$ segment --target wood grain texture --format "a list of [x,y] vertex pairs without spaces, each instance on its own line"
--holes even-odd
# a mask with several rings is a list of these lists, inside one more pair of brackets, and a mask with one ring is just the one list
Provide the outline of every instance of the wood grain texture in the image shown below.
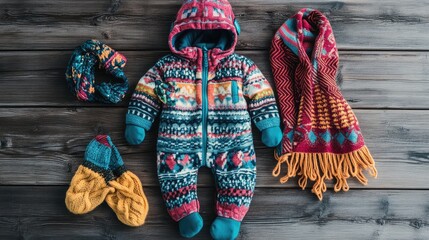
[[[186,239],[179,236],[177,227],[174,223],[170,222],[166,224],[148,224],[138,228],[131,229],[116,222],[114,219],[106,221],[98,218],[82,220],[82,219],[67,217],[63,218],[59,217],[36,217],[14,218],[4,218],[0,217],[0,236],[3,239],[43,239],[54,240],[58,239],[67,240],[83,239],[100,240],[113,239],[117,240],[140,239]],[[324,240],[339,239],[346,236],[348,240],[360,240],[364,239],[377,240],[407,239],[420,240],[426,240],[429,233],[427,227],[421,227],[422,223],[418,220],[415,224],[417,227],[410,226],[410,221],[402,221],[376,222],[376,220],[372,220],[355,223],[351,223],[347,221],[336,220],[327,222],[311,221],[307,221],[301,220],[294,223],[278,221],[273,222],[265,220],[257,223],[245,222],[243,223],[237,240],[258,239],[263,239],[268,238],[274,240],[280,240],[289,239],[294,240],[307,239]],[[201,239],[206,240],[211,238],[209,233],[212,220],[204,222],[204,226],[200,233],[192,239],[198,240]]]
[[[118,146],[128,168],[137,174],[146,186],[157,186],[155,155],[154,151],[156,144],[156,125],[151,129],[142,145],[135,147],[128,146],[123,137],[126,108],[0,108],[0,167],[0,185],[49,185],[68,184],[77,167],[81,163],[86,145],[96,134],[107,133],[111,135],[114,143]],[[379,179],[375,180],[370,179],[370,188],[421,189],[427,189],[427,172],[429,172],[428,129],[424,127],[429,116],[428,111],[374,110],[356,110],[366,141],[376,161],[379,172]],[[287,184],[281,185],[270,175],[275,164],[272,149],[265,148],[261,143],[259,133],[255,132],[254,136],[258,161],[258,177],[257,186],[262,187],[277,187],[288,188],[297,186],[294,180]],[[206,171],[200,174],[199,182],[205,186],[214,186],[210,173]],[[355,188],[363,187],[352,179],[351,186]]]
[[[427,52],[361,52],[341,51],[340,56],[340,66],[342,77],[341,86],[342,92],[353,108],[429,109],[429,81],[427,77],[429,73],[429,60]],[[65,81],[64,73],[71,51],[9,51],[0,53],[0,90],[0,106],[111,106],[83,103],[78,101],[69,93]],[[149,68],[155,64],[156,60],[168,52],[150,51],[125,51],[124,53],[130,61],[124,69],[130,81],[130,89],[125,100],[118,105],[126,106],[135,86],[140,78]],[[239,51],[239,53],[253,59],[273,85],[268,51]],[[99,74],[97,79],[101,81],[109,79],[107,75]]]
[[[249,212],[244,221],[240,235],[238,239],[261,239],[267,237],[271,239],[335,239],[341,236],[348,239],[425,239],[429,232],[428,223],[428,213],[429,205],[426,200],[429,196],[429,191],[425,190],[418,191],[414,190],[405,191],[391,190],[352,190],[346,194],[327,194],[323,202],[310,198],[310,193],[306,193],[299,190],[267,189],[257,189]],[[146,224],[142,227],[132,228],[120,224],[113,212],[105,203],[89,214],[77,216],[68,212],[64,204],[64,197],[67,187],[63,186],[32,187],[20,186],[12,187],[0,187],[0,202],[3,207],[0,210],[0,237],[7,239],[19,238],[24,239],[76,239],[80,237],[87,239],[144,239],[148,238],[171,239],[179,238],[177,224],[170,220],[162,201],[158,188],[146,187],[144,190],[148,197],[150,209]],[[209,227],[214,218],[214,188],[200,188],[198,193],[201,205],[201,213],[203,217],[205,226],[201,232],[195,239],[209,239]]]
[[[124,119],[128,100],[138,80],[158,58],[168,53],[167,40],[170,24],[180,6],[181,0],[74,0],[48,0],[30,1],[0,0],[0,239],[176,239],[180,238],[177,226],[169,217],[163,203],[156,175],[156,123],[141,146],[129,146],[124,139]],[[297,188],[296,178],[283,185],[270,175],[275,163],[272,157],[272,150],[261,145],[259,132],[254,131],[258,168],[257,186],[251,208],[242,225],[239,239],[347,239],[356,240],[429,239],[429,188],[427,183],[429,168],[429,129],[426,122],[429,117],[429,33],[429,0],[415,1],[408,0],[398,1],[345,0],[341,1],[230,0],[242,28],[237,48],[238,52],[253,59],[272,84],[268,53],[271,40],[275,32],[286,19],[303,7],[320,9],[331,21],[340,52],[341,90],[357,114],[367,144],[376,160],[379,176],[377,180],[370,179],[367,188],[350,179],[351,190],[346,193],[335,193],[330,189],[324,195],[323,201],[319,201],[309,190],[303,191]],[[119,149],[128,169],[137,174],[141,180],[150,204],[150,209],[146,225],[138,228],[130,228],[120,223],[106,203],[89,214],[78,216],[69,213],[65,207],[64,196],[71,179],[82,159],[87,144],[95,135],[108,132]],[[130,90],[126,99],[118,105],[89,104],[76,101],[66,88],[64,73],[72,49],[91,38],[99,39],[125,54],[129,61],[125,69],[130,81]],[[209,228],[214,218],[215,187],[209,170],[203,167],[199,172],[198,191],[205,227],[195,239],[210,239]],[[104,74],[97,74],[97,79],[103,81],[109,77]]]
[[[0,5],[0,31],[3,35],[0,39],[0,50],[37,49],[71,49],[78,45],[85,39],[95,38],[103,40],[119,49],[166,49],[169,29],[181,2],[176,0],[114,1],[81,0],[72,2],[65,0],[52,1],[48,0],[43,0],[35,2],[29,1],[1,0]],[[318,9],[325,13],[331,21],[339,47],[343,49],[403,49],[428,50],[429,37],[426,32],[420,30],[429,28],[429,11],[427,11],[428,0],[420,1],[405,0],[401,1],[390,0],[384,1],[356,0],[334,1],[313,1],[299,0],[295,1],[269,0],[256,0],[246,1],[232,0],[233,9],[242,26],[242,31],[238,48],[243,49],[268,49],[274,33],[286,19],[303,7],[310,7]]]

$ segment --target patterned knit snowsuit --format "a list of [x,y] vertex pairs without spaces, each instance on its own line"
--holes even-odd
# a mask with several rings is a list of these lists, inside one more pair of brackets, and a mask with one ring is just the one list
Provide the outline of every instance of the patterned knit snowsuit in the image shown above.
[[172,53],[161,58],[140,80],[131,99],[125,123],[149,130],[155,118],[160,113],[157,147],[157,163],[159,180],[163,196],[169,213],[174,220],[178,221],[191,213],[199,211],[199,203],[197,199],[197,173],[199,168],[203,166],[211,168],[215,178],[217,189],[217,198],[216,209],[219,216],[241,221],[247,212],[253,195],[256,173],[256,160],[252,136],[251,119],[261,131],[280,124],[279,117],[274,95],[269,83],[251,60],[234,52],[239,30],[229,3],[224,0],[186,0],[180,10],[169,35],[169,45]]

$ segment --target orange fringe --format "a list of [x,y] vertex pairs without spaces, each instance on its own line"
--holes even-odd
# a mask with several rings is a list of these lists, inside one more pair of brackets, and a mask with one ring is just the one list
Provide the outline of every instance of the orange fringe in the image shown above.
[[315,182],[312,188],[312,191],[321,201],[323,197],[323,193],[327,190],[325,180],[332,180],[335,176],[336,182],[334,187],[334,191],[337,192],[341,190],[346,191],[350,190],[347,182],[347,178],[355,176],[362,185],[367,185],[368,180],[364,175],[362,171],[369,168],[370,175],[377,179],[377,172],[374,161],[366,145],[358,150],[348,153],[343,154],[323,153],[298,153],[300,152],[287,153],[279,157],[275,151],[274,156],[278,162],[272,173],[273,177],[279,177],[281,170],[281,165],[286,162],[287,166],[287,175],[280,178],[280,182],[283,183],[287,182],[292,177],[301,176],[298,181],[299,186],[304,190],[307,184],[308,179]]

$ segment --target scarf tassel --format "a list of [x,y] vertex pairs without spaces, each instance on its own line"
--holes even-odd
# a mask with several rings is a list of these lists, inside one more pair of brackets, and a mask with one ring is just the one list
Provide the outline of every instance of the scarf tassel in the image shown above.
[[347,178],[355,176],[362,185],[367,185],[368,181],[362,171],[368,169],[371,176],[377,179],[377,172],[374,161],[367,147],[364,146],[358,150],[351,152],[342,154],[324,153],[303,153],[297,152],[287,153],[279,157],[275,151],[275,157],[278,162],[272,173],[273,177],[278,177],[281,172],[281,167],[284,162],[287,166],[287,174],[279,179],[281,183],[286,183],[289,179],[298,175],[300,177],[298,181],[299,186],[304,190],[307,185],[308,179],[314,182],[312,189],[312,191],[321,201],[323,198],[323,193],[328,189],[324,180],[331,180],[335,177],[336,181],[334,187],[334,191],[337,192],[341,190],[346,191],[350,190],[347,182]]

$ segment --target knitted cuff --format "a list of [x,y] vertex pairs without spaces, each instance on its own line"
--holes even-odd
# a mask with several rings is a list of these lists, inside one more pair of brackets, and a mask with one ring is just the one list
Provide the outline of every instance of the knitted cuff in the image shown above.
[[126,166],[125,168],[124,163],[120,154],[117,148],[111,142],[112,149],[112,153],[110,162],[109,167],[112,171],[114,176],[117,177],[121,176],[126,170],[127,172]]
[[167,210],[172,219],[177,222],[181,220],[183,218],[195,212],[199,212],[200,207],[199,204],[198,200],[195,199],[188,203],[184,203],[180,206],[172,209]]
[[82,165],[98,173],[104,177],[108,181],[112,179],[113,177],[112,173],[109,168],[109,165],[112,152],[109,141],[111,142],[110,137],[106,135],[98,135],[89,143],[86,149],[84,159]]
[[218,216],[233,219],[237,221],[241,222],[248,211],[250,207],[246,206],[242,205],[243,206],[238,206],[234,204],[221,203],[217,202],[216,204],[217,214]]
[[144,128],[147,132],[151,128],[152,122],[150,122],[150,121],[135,115],[131,114],[127,114],[126,117],[126,124],[129,125],[133,125],[138,126]]
[[104,169],[108,169],[109,168],[109,164],[112,151],[109,143],[107,139],[111,138],[106,135],[99,135],[91,141],[87,146],[84,158],[86,162],[87,161],[90,162],[96,166]]
[[273,118],[268,118],[255,123],[256,127],[261,131],[263,131],[265,129],[273,127],[280,127],[280,118],[276,117],[271,117]]

